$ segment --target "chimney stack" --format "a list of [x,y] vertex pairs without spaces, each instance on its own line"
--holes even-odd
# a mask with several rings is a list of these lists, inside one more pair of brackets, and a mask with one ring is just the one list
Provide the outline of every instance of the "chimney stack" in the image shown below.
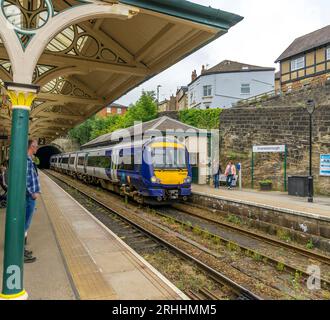
[[202,74],[204,74],[206,70],[205,67],[205,65],[202,65],[201,75]]
[[192,81],[196,80],[197,78],[197,73],[195,69],[192,73],[191,77]]

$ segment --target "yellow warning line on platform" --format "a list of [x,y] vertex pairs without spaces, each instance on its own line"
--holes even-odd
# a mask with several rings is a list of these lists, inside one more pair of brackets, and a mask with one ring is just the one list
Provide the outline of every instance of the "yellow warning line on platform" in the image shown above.
[[116,300],[117,297],[114,291],[107,282],[106,282],[97,266],[92,259],[73,230],[70,224],[61,211],[52,197],[52,196],[47,190],[46,185],[41,186],[43,190],[42,198],[53,226],[58,243],[65,260],[68,271],[81,300]]

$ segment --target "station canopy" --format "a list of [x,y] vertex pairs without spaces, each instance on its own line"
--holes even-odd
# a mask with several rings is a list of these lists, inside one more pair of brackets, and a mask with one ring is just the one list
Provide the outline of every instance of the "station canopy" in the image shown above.
[[[68,131],[126,93],[226,32],[243,18],[234,14],[180,0],[123,0],[119,1],[33,0],[0,0],[0,24],[6,22],[9,31],[15,33],[16,39],[8,40],[7,33],[0,31],[0,87],[5,80],[21,83],[28,83],[30,63],[33,65],[30,84],[40,85],[41,90],[31,109],[30,118],[30,136],[44,138],[49,142],[60,136],[65,136]],[[5,136],[10,134],[11,117],[8,99],[2,94],[0,113],[0,135]],[[15,54],[20,50],[12,44],[16,41],[20,44],[21,55]],[[40,54],[35,54],[42,47]]]

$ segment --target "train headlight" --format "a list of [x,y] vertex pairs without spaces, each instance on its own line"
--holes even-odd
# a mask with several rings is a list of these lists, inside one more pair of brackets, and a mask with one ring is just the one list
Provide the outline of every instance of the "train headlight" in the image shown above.
[[151,179],[151,182],[154,183],[160,183],[161,182],[160,179],[156,178],[158,177],[153,176]]
[[192,178],[189,176],[186,178],[185,178],[184,182],[190,184],[192,182]]

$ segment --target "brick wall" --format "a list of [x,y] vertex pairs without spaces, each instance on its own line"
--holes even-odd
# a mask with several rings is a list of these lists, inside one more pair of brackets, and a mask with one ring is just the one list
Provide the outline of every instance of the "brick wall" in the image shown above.
[[[221,113],[220,120],[220,131],[221,139],[220,156],[223,167],[228,158],[232,158],[236,162],[241,161],[243,165],[243,183],[245,187],[250,187],[251,183],[251,151],[253,145],[279,145],[286,144],[288,147],[288,162],[287,175],[307,175],[309,166],[309,116],[305,108],[297,106],[290,107],[286,106],[280,106],[273,107],[270,106],[266,107],[244,107],[225,110]],[[319,177],[320,154],[330,154],[330,104],[326,104],[318,107],[314,115],[313,131],[313,173],[315,177],[315,187],[316,193],[330,195],[330,177]],[[258,185],[258,181],[265,179],[271,179],[276,189],[281,190],[284,184],[283,177],[283,155],[279,154],[257,154],[255,164],[255,174],[256,188]]]

